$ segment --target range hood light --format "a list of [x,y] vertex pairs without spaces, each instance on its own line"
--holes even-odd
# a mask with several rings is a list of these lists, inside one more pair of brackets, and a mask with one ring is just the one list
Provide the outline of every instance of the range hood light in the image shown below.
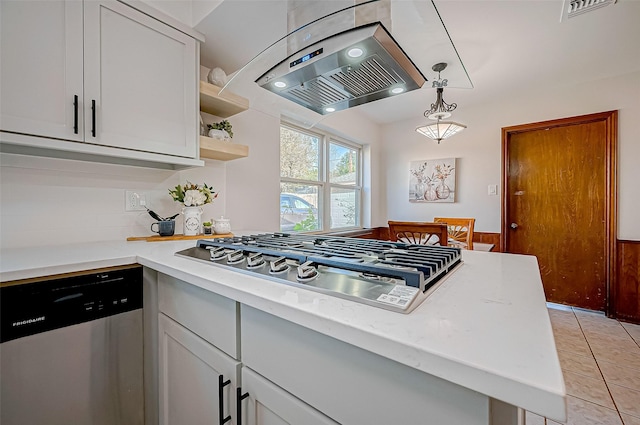
[[287,86],[286,83],[285,83],[281,81],[276,81],[274,84],[275,87],[280,88],[285,88]]
[[330,113],[335,111],[335,108],[331,107],[327,107],[326,109],[325,107],[325,111]]
[[362,56],[364,52],[363,49],[356,47],[355,48],[351,48],[347,53],[349,57],[356,58]]
[[404,88],[400,87],[396,87],[391,90],[391,93],[396,94],[398,94],[404,92]]

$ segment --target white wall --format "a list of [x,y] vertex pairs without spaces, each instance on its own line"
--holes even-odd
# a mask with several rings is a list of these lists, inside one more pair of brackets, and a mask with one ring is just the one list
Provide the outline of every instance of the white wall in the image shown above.
[[175,19],[191,27],[194,27],[193,18],[193,4],[192,0],[141,0],[145,3]]
[[221,4],[223,0],[192,0],[192,27],[194,27],[198,24],[217,7]]
[[[424,118],[390,124],[383,128],[383,162],[381,170],[386,170],[382,187],[386,191],[387,217],[393,220],[430,220],[435,216],[447,216],[476,217],[476,231],[500,232],[500,196],[488,196],[488,184],[500,184],[501,142],[501,128],[516,125],[619,109],[618,155],[619,203],[618,237],[622,239],[640,240],[640,223],[637,219],[640,208],[640,194],[638,187],[640,174],[640,72],[603,80],[579,84],[567,88],[540,87],[534,92],[516,97],[497,99],[489,104],[469,107],[460,104],[452,119],[467,124],[467,129],[439,145],[415,132],[415,128],[424,123]],[[409,162],[415,160],[444,158],[458,157],[456,203],[408,203]],[[446,90],[446,101],[456,101],[455,90]]]
[[205,17],[221,4],[223,0],[140,0],[167,15],[193,28]]
[[[0,154],[0,239],[2,248],[49,245],[106,240],[124,240],[130,236],[147,236],[152,234],[148,228],[154,221],[146,212],[125,212],[125,190],[145,191],[148,195],[147,201],[150,208],[162,216],[169,216],[181,211],[181,204],[172,201],[167,189],[188,182],[213,184],[217,190],[225,187],[225,175],[224,164],[217,161],[207,161],[207,167],[176,172],[163,170],[8,154]],[[203,218],[217,217],[224,213],[226,199],[222,196],[204,207]],[[182,222],[179,216],[176,226],[176,233],[182,233]]]

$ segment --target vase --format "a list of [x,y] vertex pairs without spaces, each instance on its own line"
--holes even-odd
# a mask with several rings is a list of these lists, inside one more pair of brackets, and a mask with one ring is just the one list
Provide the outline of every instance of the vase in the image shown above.
[[207,81],[210,83],[219,87],[223,87],[228,81],[226,73],[221,68],[217,67],[210,70],[207,76]]
[[441,182],[437,187],[436,189],[437,199],[447,199],[449,196],[451,192],[449,187],[444,183],[444,180],[441,180]]
[[209,132],[209,137],[219,140],[226,141],[231,141],[231,138],[229,134],[226,130],[216,129],[210,129]]
[[201,216],[203,212],[202,208],[198,206],[191,206],[187,207],[185,206],[182,210],[184,221],[183,232],[185,236],[190,236],[199,235],[202,223],[201,220]]
[[425,200],[430,202],[434,201],[438,199],[437,191],[435,187],[431,184],[429,184],[424,194],[424,198]]
[[426,187],[425,183],[419,182],[415,185],[415,199],[418,200],[424,200],[425,191]]

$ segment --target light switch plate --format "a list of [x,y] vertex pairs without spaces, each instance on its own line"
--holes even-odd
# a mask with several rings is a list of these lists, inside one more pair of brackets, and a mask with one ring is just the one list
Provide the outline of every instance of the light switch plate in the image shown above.
[[497,195],[497,185],[488,185],[488,195],[492,196],[493,195]]

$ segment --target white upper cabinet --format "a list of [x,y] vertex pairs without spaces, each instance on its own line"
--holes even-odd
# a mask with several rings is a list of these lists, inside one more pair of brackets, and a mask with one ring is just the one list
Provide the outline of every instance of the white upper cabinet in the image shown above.
[[27,1],[1,0],[0,5],[0,34],[1,40],[0,81],[0,127],[5,131],[69,140],[80,141],[84,140],[83,117],[83,33],[82,22],[83,4],[79,1]]
[[197,141],[198,85],[196,69],[196,40],[117,1],[86,1],[84,5],[84,21],[85,35],[84,52],[85,74],[85,140],[91,143],[194,158],[197,153]]
[[[72,0],[23,1],[1,0],[0,4],[2,56],[1,81],[2,97],[0,123],[4,141],[27,144],[40,147],[109,155],[115,156],[141,158],[148,154],[157,161],[157,154],[194,159],[198,157],[198,42],[190,36],[117,0],[86,1]],[[63,145],[67,141],[83,142],[84,148]],[[48,146],[34,135],[51,139]]]

